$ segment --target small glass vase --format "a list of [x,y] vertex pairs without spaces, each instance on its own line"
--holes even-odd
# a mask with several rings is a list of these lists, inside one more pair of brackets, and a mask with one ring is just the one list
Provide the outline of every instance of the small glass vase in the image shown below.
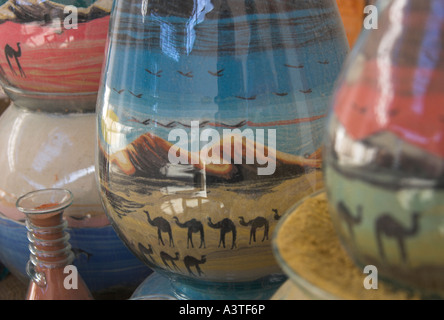
[[377,267],[379,277],[399,288],[408,290],[423,298],[444,298],[444,212],[444,114],[441,106],[444,101],[442,86],[444,79],[444,48],[442,42],[444,31],[444,3],[440,0],[417,1],[413,0],[386,0],[377,2],[379,25],[377,30],[365,31],[351,54],[340,79],[332,103],[332,112],[329,118],[324,153],[324,174],[331,207],[330,211],[340,239],[350,255],[362,270],[369,265]]
[[31,280],[26,297],[27,300],[91,300],[92,296],[88,288],[72,263],[74,256],[69,243],[69,235],[65,230],[68,222],[63,218],[63,211],[72,204],[73,196],[70,191],[63,189],[44,189],[31,192],[24,195],[17,200],[17,209],[26,214],[30,255],[26,268],[27,273]]

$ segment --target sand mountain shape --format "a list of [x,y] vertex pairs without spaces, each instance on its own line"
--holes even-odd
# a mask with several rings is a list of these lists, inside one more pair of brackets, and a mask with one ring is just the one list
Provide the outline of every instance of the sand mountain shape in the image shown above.
[[[147,133],[142,135],[127,146],[126,148],[109,155],[101,148],[102,156],[106,157],[110,163],[116,165],[125,175],[143,176],[156,178],[160,178],[164,177],[162,168],[171,164],[168,157],[168,153],[171,148],[177,151],[176,155],[180,156],[181,161],[191,165],[195,171],[205,170],[207,178],[226,181],[229,180],[253,180],[258,178],[257,168],[268,166],[259,164],[256,158],[253,164],[246,164],[246,154],[255,154],[255,150],[257,143],[246,138],[242,139],[230,137],[221,138],[219,145],[216,143],[208,149],[216,150],[219,146],[221,160],[218,165],[213,163],[205,164],[202,162],[198,153],[193,153],[183,149],[179,152],[179,148],[171,143],[151,133]],[[296,156],[271,149],[266,146],[261,146],[267,159],[260,159],[262,164],[266,160],[271,161],[275,160],[276,167],[273,177],[295,175],[305,173],[307,168],[314,169],[321,169],[321,164],[320,149],[307,157]],[[231,145],[231,159],[226,159],[229,164],[224,164],[222,161],[224,155],[223,146],[227,143]],[[235,164],[235,152],[241,150],[242,154],[238,155],[243,159],[241,164]]]

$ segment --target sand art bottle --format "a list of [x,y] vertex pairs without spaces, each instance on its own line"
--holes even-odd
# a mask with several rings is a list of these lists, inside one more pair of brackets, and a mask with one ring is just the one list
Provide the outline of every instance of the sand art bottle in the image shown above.
[[61,189],[44,189],[31,192],[20,197],[17,202],[17,209],[26,214],[26,226],[28,230],[30,257],[26,269],[31,281],[28,290],[26,300],[91,300],[92,296],[88,288],[72,263],[74,256],[69,243],[69,235],[65,230],[67,222],[63,217],[64,210],[72,204],[73,198],[71,191]]
[[444,33],[444,3],[439,0],[418,1],[414,0],[378,1],[379,28],[365,32],[349,58],[333,99],[333,110],[330,116],[324,153],[326,186],[328,191],[333,219],[344,246],[359,266],[373,265],[377,267],[380,278],[412,291],[423,297],[444,297],[444,239],[443,235],[444,177],[444,96],[442,88],[444,81],[444,53],[442,40]]
[[[166,1],[117,0],[111,16],[109,42],[97,107],[97,161],[96,172],[105,209],[117,232],[136,256],[155,270],[163,287],[172,286],[174,297],[199,299],[220,298],[266,299],[285,278],[271,251],[270,238],[278,219],[297,201],[323,187],[320,151],[328,102],[335,82],[349,49],[342,22],[335,1],[232,0]],[[154,281],[152,277],[145,287],[152,290]]]

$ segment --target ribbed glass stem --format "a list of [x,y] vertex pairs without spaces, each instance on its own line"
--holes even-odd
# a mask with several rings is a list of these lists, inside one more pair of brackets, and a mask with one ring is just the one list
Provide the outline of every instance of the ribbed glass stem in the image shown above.
[[29,277],[40,286],[46,286],[46,281],[44,271],[46,269],[60,268],[72,263],[74,256],[69,242],[70,236],[66,231],[67,222],[63,217],[63,213],[66,208],[72,204],[73,197],[70,191],[62,189],[47,189],[31,192],[19,198],[17,202],[17,208],[27,215],[26,226],[28,231],[27,235],[29,242],[30,258],[27,267],[27,272]]
[[29,241],[30,259],[32,263],[36,266],[47,268],[54,268],[64,266],[73,262],[74,256],[69,242],[70,236],[65,230],[67,223],[65,219],[61,224],[50,227],[38,227],[32,223],[32,219],[27,219],[26,224],[28,232],[27,236]]

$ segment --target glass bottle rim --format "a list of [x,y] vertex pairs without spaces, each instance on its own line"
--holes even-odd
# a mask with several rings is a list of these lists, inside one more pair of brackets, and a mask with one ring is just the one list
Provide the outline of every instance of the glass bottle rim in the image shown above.
[[27,193],[19,197],[16,202],[16,208],[21,212],[28,214],[42,214],[55,212],[60,211],[70,206],[73,202],[73,196],[72,192],[66,189],[54,188],[35,190]]

